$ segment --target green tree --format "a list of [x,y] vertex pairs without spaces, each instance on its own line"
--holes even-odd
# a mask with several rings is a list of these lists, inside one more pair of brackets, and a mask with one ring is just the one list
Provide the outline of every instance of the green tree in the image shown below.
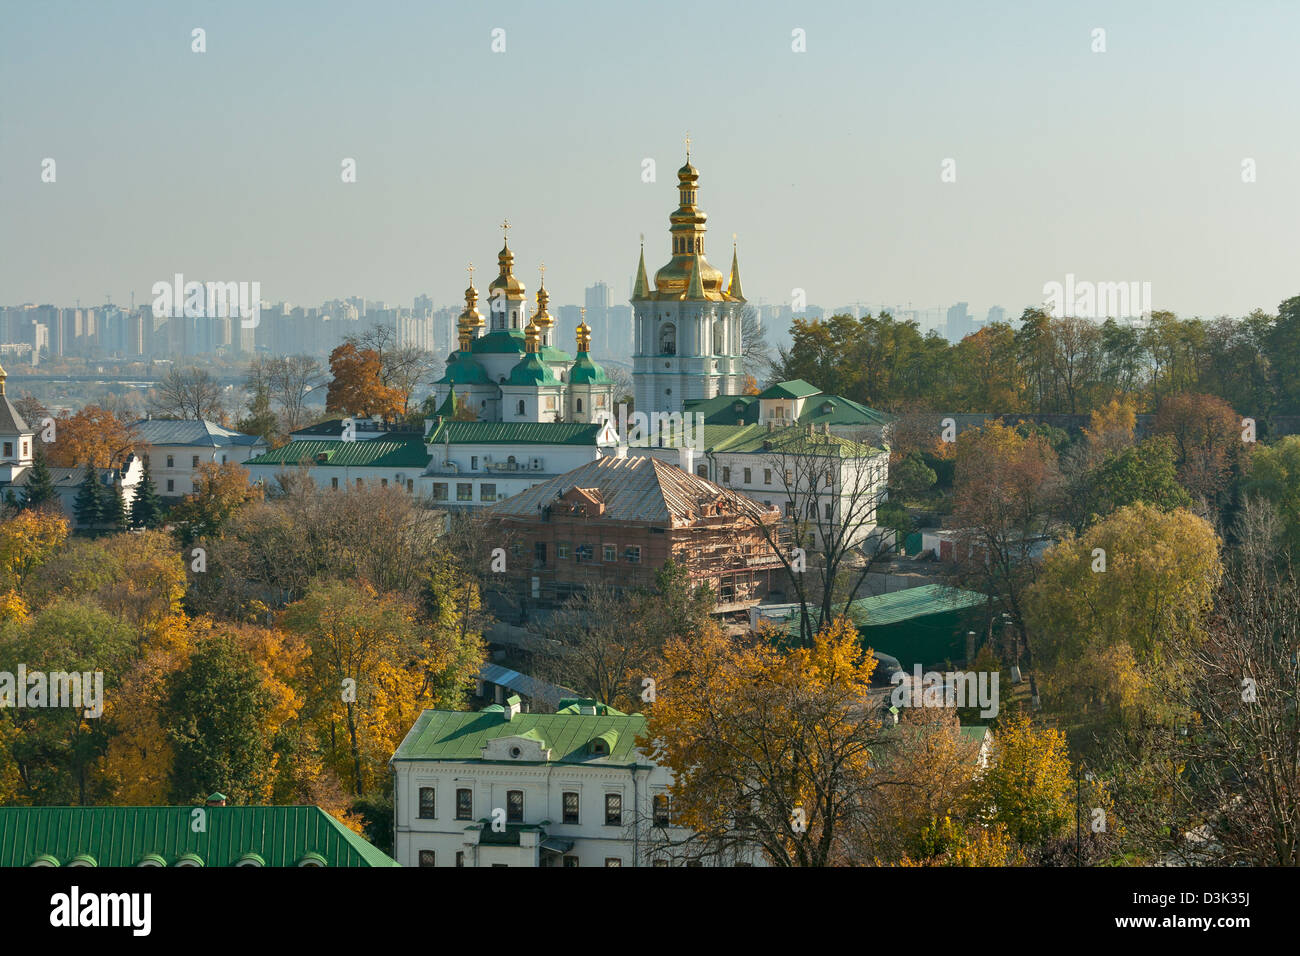
[[1075,823],[1074,788],[1065,737],[1056,729],[1036,729],[1026,715],[1019,714],[1002,719],[995,734],[990,764],[974,789],[974,802],[991,822],[1002,825],[1016,841],[1027,846],[1039,846],[1063,834]]
[[1263,497],[1277,508],[1284,526],[1283,545],[1292,557],[1300,556],[1300,436],[1291,435],[1283,438],[1273,445],[1258,448],[1253,456],[1244,489],[1247,494]]
[[172,797],[180,803],[191,803],[218,789],[236,803],[247,803],[259,797],[273,775],[274,758],[262,731],[274,702],[263,681],[255,658],[228,636],[216,635],[203,640],[186,666],[169,677],[163,724],[175,754],[171,783]]
[[131,525],[136,528],[155,529],[162,524],[162,503],[152,476],[149,462],[146,457],[143,466],[143,474],[131,507]]
[[58,497],[42,445],[38,442],[33,464],[25,486],[22,507],[27,508],[40,507],[49,504],[58,505]]
[[128,526],[128,510],[120,482],[115,482],[111,489],[106,489],[101,504],[103,511],[101,522],[109,531],[125,531]]
[[88,463],[74,503],[74,514],[79,530],[89,533],[94,530],[101,520],[103,495],[96,470],[93,465]]

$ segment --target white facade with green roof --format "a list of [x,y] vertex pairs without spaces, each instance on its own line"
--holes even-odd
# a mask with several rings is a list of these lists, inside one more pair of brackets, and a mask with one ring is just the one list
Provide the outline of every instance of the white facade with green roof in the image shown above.
[[522,713],[517,696],[475,712],[424,710],[389,762],[394,776],[395,857],[401,865],[417,867],[667,866],[685,860],[690,832],[672,824],[669,771],[648,761],[640,747],[647,723],[641,714],[626,714],[592,700],[565,700],[555,714]]

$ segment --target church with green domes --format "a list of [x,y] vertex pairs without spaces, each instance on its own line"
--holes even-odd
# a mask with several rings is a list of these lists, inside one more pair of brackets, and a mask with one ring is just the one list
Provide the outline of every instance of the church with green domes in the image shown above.
[[538,287],[535,312],[528,318],[524,284],[513,274],[514,257],[508,245],[508,237],[498,257],[499,274],[489,286],[487,296],[489,322],[478,310],[478,293],[471,274],[469,287],[465,291],[465,308],[458,321],[458,347],[447,359],[445,374],[433,386],[438,409],[472,408],[479,421],[548,423],[555,422],[593,423],[613,414],[614,385],[590,355],[591,330],[584,321],[577,328],[575,357],[554,345],[555,322],[547,309],[549,297],[543,282]]

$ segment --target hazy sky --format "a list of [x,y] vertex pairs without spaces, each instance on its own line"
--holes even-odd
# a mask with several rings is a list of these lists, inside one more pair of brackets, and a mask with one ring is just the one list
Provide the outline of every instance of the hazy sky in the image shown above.
[[[668,260],[668,220],[688,129],[710,228],[709,259],[725,271],[738,232],[744,290],[751,301],[788,302],[795,287],[826,307],[857,301],[935,306],[967,299],[978,314],[997,303],[1016,316],[1052,280],[1151,281],[1154,306],[1187,315],[1242,314],[1300,293],[1300,141],[1299,2],[1146,2],[628,3],[241,2],[1,0],[0,11],[0,303],[151,300],[151,284],[181,271],[188,279],[259,280],[264,298],[306,304],[355,294],[405,305],[422,292],[441,305],[459,301],[471,259],[480,290],[494,272],[502,219],[509,217],[517,270],[533,294],[540,260],[555,303],[580,301],[583,287],[601,278],[625,301],[643,232],[651,272]],[[342,158],[357,159],[357,183],[340,182]],[[207,53],[191,53],[192,28],[206,29]],[[41,183],[43,158],[57,160],[57,182]],[[657,160],[657,182],[642,183],[642,159]],[[956,159],[957,182],[940,182],[944,159]],[[794,29],[806,30],[806,53],[791,52]],[[1242,183],[1244,158],[1255,160],[1258,181]],[[505,29],[505,53],[490,50],[495,27]],[[1104,28],[1106,53],[1092,53],[1094,28]]]

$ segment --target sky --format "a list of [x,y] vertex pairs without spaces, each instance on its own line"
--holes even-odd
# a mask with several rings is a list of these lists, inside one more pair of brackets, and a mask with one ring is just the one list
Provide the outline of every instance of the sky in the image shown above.
[[[460,302],[471,260],[480,291],[495,273],[503,219],[509,219],[517,272],[533,294],[542,261],[553,303],[581,302],[583,287],[602,279],[626,302],[643,233],[650,273],[669,259],[668,221],[688,132],[709,224],[708,259],[725,273],[736,233],[744,291],[750,302],[786,303],[801,288],[809,303],[938,306],[966,300],[978,315],[996,303],[1016,317],[1053,281],[1150,282],[1152,306],[1185,315],[1242,315],[1300,293],[1295,223],[1300,220],[1300,74],[1294,67],[1300,3],[1247,0],[1065,4],[1033,2],[494,2],[245,2],[0,0],[0,304],[151,301],[151,285],[181,272],[189,280],[260,281],[263,299],[307,305],[354,295],[407,306],[425,292],[440,306]],[[341,182],[343,159],[356,160],[356,183]],[[192,52],[193,28],[206,30],[206,53]],[[55,182],[42,182],[44,159],[55,159]],[[655,182],[643,182],[644,160],[655,160]],[[504,30],[505,52],[492,51],[495,29]],[[955,181],[943,182],[944,161],[955,161]],[[1244,161],[1254,162],[1255,182],[1243,182]]]

